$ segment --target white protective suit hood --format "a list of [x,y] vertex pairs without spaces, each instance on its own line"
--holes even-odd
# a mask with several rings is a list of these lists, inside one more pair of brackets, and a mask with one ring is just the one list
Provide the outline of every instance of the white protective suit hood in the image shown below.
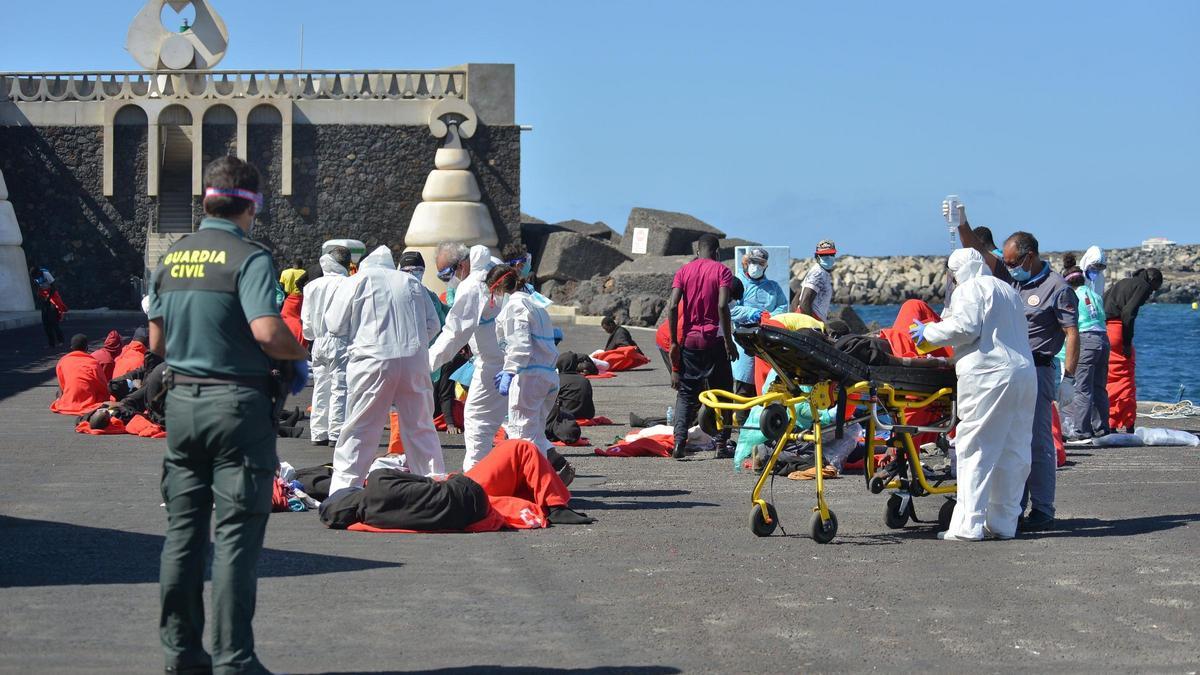
[[[1079,262],[1080,268],[1085,271],[1085,276],[1089,267],[1096,264],[1107,265],[1107,255],[1100,247],[1093,245],[1086,250]],[[1098,295],[1103,297],[1105,290],[1105,270],[1099,270],[1099,274],[1086,276],[1086,285],[1090,288]]]
[[485,273],[494,267],[495,263],[488,247],[480,245],[476,245],[471,247],[469,254],[470,268],[470,273]]
[[359,265],[360,270],[371,268],[384,268],[392,271],[396,271],[396,266],[392,252],[388,246],[380,246],[362,259]]
[[948,268],[954,276],[956,284],[960,285],[968,280],[982,276],[991,276],[980,252],[970,248],[962,248],[954,251],[949,257]]
[[336,262],[330,254],[325,254],[320,257],[319,262],[323,275],[332,276],[339,276],[344,277],[348,276],[348,270],[344,267]]
[[1107,255],[1100,247],[1093,245],[1086,250],[1079,262],[1079,267],[1084,270],[1094,264],[1101,264],[1107,266]]

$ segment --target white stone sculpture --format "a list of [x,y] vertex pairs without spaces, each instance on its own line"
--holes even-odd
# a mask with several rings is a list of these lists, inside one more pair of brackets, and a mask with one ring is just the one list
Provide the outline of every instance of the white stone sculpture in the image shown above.
[[[223,57],[228,47],[228,31],[224,22],[207,0],[149,0],[131,23],[127,36],[126,48],[136,61],[149,70],[177,70],[194,69],[201,70],[213,68]],[[167,4],[179,13],[190,4],[196,11],[195,21],[185,30],[178,32],[168,31],[162,24],[160,18],[163,9]]]
[[420,251],[426,262],[425,285],[438,290],[445,285],[436,278],[435,246],[443,242],[459,242],[468,246],[479,245],[494,247],[498,244],[497,232],[487,207],[480,202],[481,195],[477,180],[470,170],[470,155],[462,146],[461,139],[471,137],[476,129],[476,115],[467,102],[456,99],[445,99],[431,110],[429,127],[436,138],[445,138],[445,144],[435,152],[435,169],[429,174],[422,193],[422,202],[417,205],[406,233],[405,243],[408,250]]
[[8,193],[2,173],[0,171],[0,312],[15,311],[34,311],[34,303],[25,255],[21,246],[23,239],[12,205],[8,200]]

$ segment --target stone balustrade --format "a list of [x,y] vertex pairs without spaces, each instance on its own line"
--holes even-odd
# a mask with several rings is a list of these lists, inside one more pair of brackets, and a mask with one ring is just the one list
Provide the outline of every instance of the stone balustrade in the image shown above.
[[448,98],[467,99],[467,70],[391,71],[374,70],[338,71],[241,70],[237,71],[115,71],[24,73],[0,73],[0,99],[16,102],[117,101],[149,99],[279,99],[302,100],[436,100]]

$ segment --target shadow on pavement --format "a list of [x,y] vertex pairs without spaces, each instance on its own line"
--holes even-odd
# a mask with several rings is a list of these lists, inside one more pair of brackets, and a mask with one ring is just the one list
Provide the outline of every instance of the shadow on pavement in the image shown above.
[[356,670],[340,671],[321,675],[404,675],[420,673],[432,673],[440,675],[448,675],[484,673],[494,673],[502,675],[514,675],[518,673],[532,675],[555,675],[559,674],[586,675],[628,674],[635,675],[673,675],[684,671],[664,665],[601,665],[595,668],[531,668],[526,665],[461,665],[454,668],[439,668],[431,670]]
[[[637,501],[630,498],[645,497],[669,497],[691,495],[691,491],[675,489],[663,490],[636,490],[626,491],[604,490],[582,490],[572,491],[571,507],[583,510],[648,510],[687,509],[701,507],[715,507],[720,505],[712,502],[688,501]],[[607,501],[614,498],[619,501]],[[606,501],[595,501],[602,498]]]
[[1106,537],[1133,536],[1183,527],[1200,520],[1200,513],[1151,516],[1123,519],[1077,518],[1057,519],[1053,530],[1035,533],[1020,534],[1019,538]]
[[[0,553],[0,588],[75,585],[157,583],[159,576],[159,560],[164,536],[56,522],[17,518],[0,515],[0,537],[5,543]],[[263,549],[258,567],[258,577],[285,577],[335,573],[401,566],[398,562],[378,561],[272,549]]]

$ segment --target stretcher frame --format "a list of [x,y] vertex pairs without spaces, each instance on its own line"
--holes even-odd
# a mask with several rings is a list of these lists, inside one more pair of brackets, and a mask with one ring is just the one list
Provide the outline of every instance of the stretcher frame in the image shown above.
[[[867,422],[867,441],[864,476],[870,491],[877,494],[885,489],[893,490],[885,515],[885,523],[891,528],[901,527],[916,516],[911,498],[928,495],[949,495],[956,492],[956,483],[931,483],[920,461],[919,451],[912,439],[913,434],[924,433],[948,434],[958,420],[954,388],[943,387],[931,393],[898,388],[866,379],[844,387],[846,398],[856,397],[859,403],[870,406],[867,414],[846,420],[850,423]],[[715,411],[743,412],[759,406],[782,405],[787,412],[787,421],[751,493],[751,531],[758,536],[769,536],[779,524],[775,507],[761,496],[784,447],[795,441],[814,443],[814,455],[816,503],[810,523],[810,536],[819,543],[829,543],[837,536],[837,516],[829,507],[824,494],[822,426],[820,422],[821,413],[835,408],[833,392],[839,385],[835,380],[825,379],[813,384],[809,393],[801,393],[798,382],[766,351],[756,350],[755,356],[764,360],[772,367],[786,391],[770,391],[756,397],[746,397],[724,390],[707,390],[699,394],[701,404]],[[906,461],[900,465],[905,473],[886,474],[875,462],[875,448],[880,446],[875,433],[881,429],[900,436]],[[948,398],[950,411],[944,424],[925,426],[907,424],[907,412],[928,407]],[[809,429],[797,429],[798,404],[809,403],[813,423]],[[896,422],[883,422],[878,414],[882,406]],[[714,421],[718,431],[724,426],[723,414],[716,414]],[[939,514],[939,521],[949,519],[944,505]]]

